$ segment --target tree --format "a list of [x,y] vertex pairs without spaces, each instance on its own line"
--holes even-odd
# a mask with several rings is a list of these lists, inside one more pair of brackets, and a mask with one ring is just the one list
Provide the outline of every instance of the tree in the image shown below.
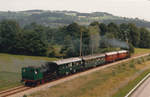
[[99,26],[99,22],[95,21],[91,23],[90,26]]
[[[66,27],[66,35],[68,37],[65,37],[64,41],[65,39],[64,44],[65,42],[64,48],[68,48],[66,50],[67,57],[70,57],[68,56],[72,57],[79,56],[80,48],[80,40],[81,26],[76,23],[73,23],[69,25]],[[67,41],[67,45],[66,43]]]
[[118,34],[120,39],[120,40],[128,42],[130,35],[129,25],[124,23],[122,24],[120,24],[120,33]]
[[138,47],[140,40],[140,35],[139,30],[136,26],[135,24],[131,24],[130,22],[129,27],[129,36],[130,34],[129,38],[129,42],[133,44],[133,46]]
[[16,42],[16,37],[17,35],[21,30],[18,23],[12,20],[3,20],[0,24],[0,42],[1,52],[6,52],[13,53],[14,49],[14,47],[17,41]]
[[109,23],[107,28],[108,32],[109,33],[110,33],[114,34],[115,38],[119,38],[118,35],[119,32],[120,34],[120,30],[117,24],[113,23]]
[[83,56],[86,55],[90,54],[90,49],[89,51],[90,45],[89,46],[90,42],[90,36],[89,29],[83,26],[82,26],[81,30],[82,28],[82,54]]
[[80,34],[81,28],[77,23],[73,23],[69,25],[68,25],[66,29],[67,31],[67,33],[65,33],[71,35],[71,37],[76,38],[80,38]]
[[46,34],[44,28],[43,27],[39,25],[40,26],[36,26],[33,30],[33,31],[30,32],[30,30],[28,34],[27,32],[28,37],[27,41],[28,41],[29,44],[28,44],[30,47],[30,51],[35,55],[45,56],[46,54],[47,49],[48,47],[48,43],[46,38]]
[[48,48],[48,44],[45,32],[45,28],[39,25],[34,26],[31,30],[27,29],[29,30],[24,30],[23,32],[18,34],[17,40],[18,42],[16,44],[15,51],[19,53],[17,54],[22,54],[33,55],[42,56],[46,56],[47,52],[46,54]]
[[130,42],[129,45],[129,49],[130,53],[134,53],[135,52],[134,47]]
[[150,48],[150,33],[147,29],[143,28],[140,28],[140,41],[139,46],[142,48]]
[[103,36],[106,34],[107,30],[107,25],[103,24],[105,23],[100,23],[99,26],[101,32],[100,35]]

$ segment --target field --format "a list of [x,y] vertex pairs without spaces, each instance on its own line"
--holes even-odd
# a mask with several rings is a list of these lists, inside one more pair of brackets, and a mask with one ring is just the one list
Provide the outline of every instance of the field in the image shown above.
[[135,51],[133,55],[134,55],[134,56],[143,54],[148,53],[150,53],[150,49],[145,49],[139,48],[135,48]]
[[[56,58],[39,57],[29,56],[18,55],[4,54],[3,54],[1,52],[0,57],[0,91],[4,90],[5,89],[6,89],[20,85],[21,85],[20,81],[21,77],[20,71],[21,69],[21,67],[26,66],[33,65],[37,65],[41,64],[46,61],[57,60]],[[149,52],[150,52],[150,50],[148,49],[137,49],[139,48],[135,49],[135,53],[136,55],[143,54]],[[102,75],[97,75],[100,76]]]
[[21,76],[20,72],[21,74],[21,67],[26,66],[33,65],[37,65],[41,64],[46,61],[56,60],[56,58],[39,57],[29,56],[16,55],[6,54],[0,54],[0,91],[6,89],[16,86],[20,85],[21,84],[20,82]]

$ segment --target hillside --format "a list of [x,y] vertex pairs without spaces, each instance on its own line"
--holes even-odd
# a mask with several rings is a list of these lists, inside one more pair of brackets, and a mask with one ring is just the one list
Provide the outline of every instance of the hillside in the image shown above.
[[128,18],[116,16],[113,15],[105,12],[101,12],[85,13],[81,13],[73,11],[53,11],[35,10],[29,10],[25,11],[11,12],[10,11],[6,12],[0,12],[0,21],[4,19],[13,19],[18,21],[21,25],[22,26],[29,24],[33,22],[44,25],[54,27],[63,26],[69,24],[73,22],[76,22],[82,25],[87,25],[92,22],[95,21],[97,21],[105,23],[114,22],[119,24],[122,23],[134,23],[138,26],[142,27],[146,27],[150,28],[150,22],[142,20],[137,18],[133,19],[134,18]]

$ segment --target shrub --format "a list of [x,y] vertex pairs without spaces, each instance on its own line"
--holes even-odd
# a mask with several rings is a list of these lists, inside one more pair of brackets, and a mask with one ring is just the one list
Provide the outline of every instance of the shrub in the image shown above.
[[27,97],[27,95],[23,95],[23,97]]
[[131,68],[135,68],[134,60],[133,62],[132,60],[129,64],[130,69]]

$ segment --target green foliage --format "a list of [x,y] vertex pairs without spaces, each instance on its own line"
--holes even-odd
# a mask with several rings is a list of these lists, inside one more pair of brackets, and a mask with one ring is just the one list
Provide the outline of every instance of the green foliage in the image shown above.
[[99,26],[99,22],[95,21],[91,23],[90,26]]
[[14,53],[14,47],[17,41],[16,40],[17,37],[16,37],[19,32],[20,32],[20,28],[18,23],[12,20],[3,20],[0,25],[0,49],[1,47],[0,52],[10,52]]
[[113,23],[109,23],[107,27],[108,33],[111,33],[117,38],[119,32],[119,28],[117,24]]
[[[136,25],[132,24],[122,24],[118,25],[114,23],[110,23],[107,25],[96,21],[91,23],[89,26],[82,26],[77,23],[72,23],[67,26],[62,27],[58,28],[52,28],[45,26],[39,25],[35,23],[32,23],[27,25],[23,28],[21,28],[17,22],[12,20],[5,20],[1,22],[0,23],[0,45],[1,49],[0,52],[10,53],[17,54],[34,55],[39,56],[60,57],[75,57],[79,56],[80,52],[80,39],[82,38],[82,55],[87,55],[95,53],[99,53],[107,51],[111,51],[117,48],[129,49],[133,54],[134,52],[134,47],[139,47],[150,48],[150,32],[144,28],[138,28]],[[127,42],[129,44],[129,48],[127,44]],[[81,36],[82,33],[82,37]]]
[[143,28],[140,28],[140,42],[139,46],[142,48],[150,48],[150,33],[147,29]]
[[105,23],[100,23],[99,26],[101,32],[100,35],[103,36],[106,34],[107,30],[107,25],[103,24]]
[[27,95],[23,95],[23,97],[27,97]]
[[136,26],[135,24],[129,24],[130,36],[129,37],[130,41],[134,46],[138,47],[140,40],[140,35],[139,30]]
[[129,49],[130,53],[134,53],[135,51],[133,46],[130,42],[129,45]]
[[129,64],[129,67],[134,68],[135,68],[135,63],[133,59]]
[[24,33],[20,33],[20,34],[17,39],[17,41],[19,41],[16,47],[16,52],[20,52],[21,54],[36,55],[41,56],[45,56],[47,51],[48,46],[48,42],[47,41],[44,27],[43,27],[39,25],[34,24],[33,26],[32,23],[30,27],[34,27],[29,29],[24,30]]
[[120,31],[119,36],[122,41],[127,41],[128,42],[130,34],[129,25],[124,23],[122,24],[120,24]]

